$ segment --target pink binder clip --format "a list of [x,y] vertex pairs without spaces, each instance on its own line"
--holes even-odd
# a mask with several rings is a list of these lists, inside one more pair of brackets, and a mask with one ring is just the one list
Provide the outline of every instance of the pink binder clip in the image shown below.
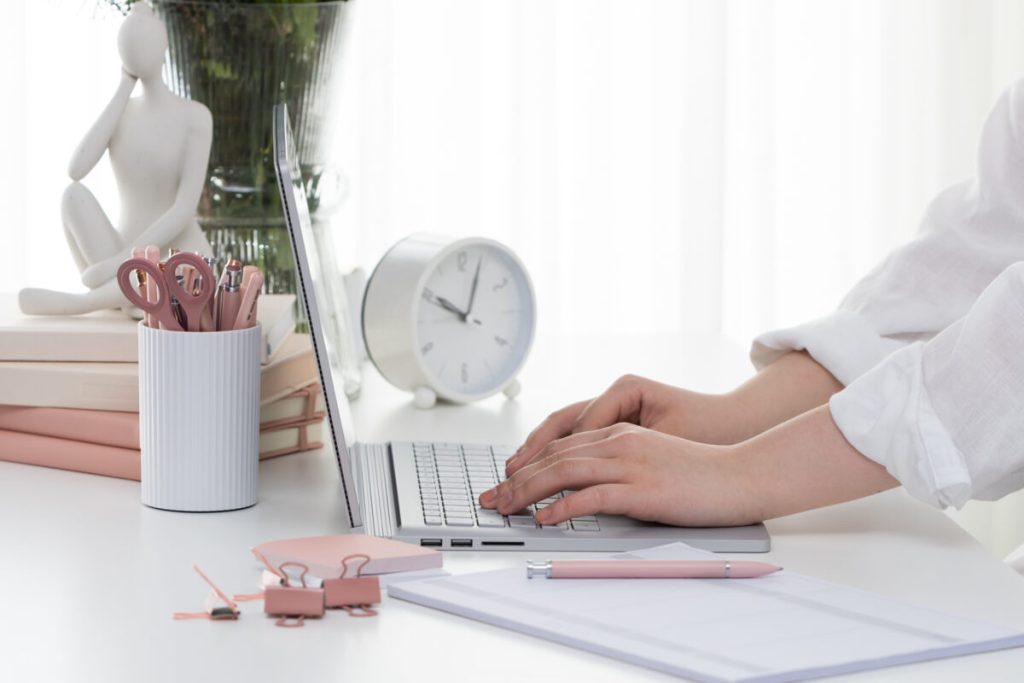
[[[279,617],[275,625],[285,627],[302,627],[306,617],[318,618],[324,615],[324,588],[307,587],[305,578],[309,567],[296,562],[287,562],[279,565],[279,574],[283,576],[280,586],[268,586],[264,592],[264,609],[266,614]],[[289,578],[284,570],[285,566],[295,566],[302,570],[300,575],[301,587],[292,586]]]
[[[370,609],[370,605],[377,604],[381,602],[379,578],[375,576],[362,576],[362,571],[371,558],[364,554],[355,554],[344,557],[341,562],[342,572],[340,578],[323,580],[326,607],[344,609],[353,617],[368,617],[378,615],[375,610]],[[355,576],[349,577],[349,562],[363,560],[354,566]]]

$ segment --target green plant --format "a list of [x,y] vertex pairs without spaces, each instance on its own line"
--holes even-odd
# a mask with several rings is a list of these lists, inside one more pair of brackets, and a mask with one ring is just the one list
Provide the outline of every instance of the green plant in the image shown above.
[[[334,123],[332,111],[337,67],[348,9],[346,0],[230,0],[197,2],[193,0],[149,0],[167,28],[169,44],[166,80],[175,93],[206,104],[213,116],[213,139],[206,185],[199,205],[199,221],[213,245],[218,258],[237,257],[260,265],[268,276],[267,291],[294,291],[291,259],[282,225],[282,214],[273,165],[271,110],[279,102],[287,102],[296,134],[296,146],[312,214],[317,214],[329,197],[334,174],[329,170],[325,151],[328,128]],[[105,0],[124,13],[138,0]]]

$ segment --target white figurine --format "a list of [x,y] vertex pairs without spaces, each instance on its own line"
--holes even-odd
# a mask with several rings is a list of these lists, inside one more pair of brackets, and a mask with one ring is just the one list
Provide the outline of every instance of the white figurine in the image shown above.
[[[61,209],[65,235],[88,292],[74,293],[32,288],[23,289],[18,297],[21,310],[27,314],[49,315],[76,314],[128,305],[114,278],[119,264],[129,256],[133,246],[159,245],[164,252],[169,247],[211,255],[212,249],[196,222],[195,212],[204,185],[212,137],[212,115],[204,105],[175,96],[162,81],[162,67],[168,42],[165,28],[148,4],[137,1],[119,30],[118,45],[123,67],[120,87],[73,154],[68,171],[73,182],[65,189]],[[108,149],[121,200],[120,223],[116,230],[92,193],[79,181],[90,172]],[[137,80],[142,84],[142,97],[130,98]]]

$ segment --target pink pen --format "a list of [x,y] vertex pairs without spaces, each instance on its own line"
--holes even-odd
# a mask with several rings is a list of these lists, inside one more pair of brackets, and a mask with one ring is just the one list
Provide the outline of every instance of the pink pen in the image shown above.
[[243,273],[241,263],[236,259],[232,259],[226,267],[224,272],[226,279],[218,289],[217,296],[218,297],[214,323],[217,331],[228,331],[234,329],[233,325],[238,313],[242,298],[241,285]]
[[781,567],[762,562],[721,560],[696,561],[640,560],[551,560],[544,562],[527,561],[527,577],[560,578],[659,578],[714,578],[719,579],[756,578],[779,571]]
[[[154,245],[149,245],[144,248],[145,259],[157,266],[160,261],[160,250],[158,246]],[[159,297],[155,288],[148,288],[146,296],[147,300],[151,303],[156,303]],[[160,327],[151,314],[146,314],[144,321],[148,327]]]
[[256,325],[257,300],[264,282],[264,277],[258,269],[254,272],[249,273],[249,278],[245,277],[245,270],[250,266],[246,266],[243,272],[242,297],[237,316],[231,329],[246,329]]

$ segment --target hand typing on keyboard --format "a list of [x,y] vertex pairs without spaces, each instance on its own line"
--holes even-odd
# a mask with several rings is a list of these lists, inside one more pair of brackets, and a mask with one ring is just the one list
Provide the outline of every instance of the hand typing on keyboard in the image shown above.
[[566,530],[592,532],[600,530],[596,517],[588,516],[546,524],[539,524],[534,514],[560,498],[563,493],[557,492],[533,504],[501,514],[492,509],[480,506],[475,502],[483,492],[495,486],[503,479],[504,463],[510,452],[486,446],[475,446],[452,444],[415,443],[413,449],[424,522],[427,526],[522,528],[550,527]]
[[[571,405],[545,420],[506,464],[507,479],[479,495],[480,506],[506,515],[563,490],[573,490],[537,512],[536,519],[547,526],[581,515],[618,514],[680,526],[721,526],[747,524],[868,495],[899,485],[886,469],[855,451],[836,426],[826,404],[830,395],[843,387],[806,353],[789,353],[732,393],[716,398],[686,392],[635,377],[623,378],[596,400]],[[700,431],[692,423],[706,420],[706,439],[728,445],[713,445],[692,440]],[[671,430],[692,434],[684,439]],[[723,427],[728,416],[735,427]],[[685,414],[696,409],[696,419]]]
[[481,506],[507,515],[566,488],[574,491],[551,502],[535,514],[541,524],[556,524],[570,518],[601,513],[626,515],[639,519],[685,526],[731,525],[753,523],[755,516],[746,504],[742,491],[728,490],[733,459],[723,452],[727,447],[700,444],[632,425],[618,424],[610,427],[574,435],[552,442],[542,455],[478,498]]

